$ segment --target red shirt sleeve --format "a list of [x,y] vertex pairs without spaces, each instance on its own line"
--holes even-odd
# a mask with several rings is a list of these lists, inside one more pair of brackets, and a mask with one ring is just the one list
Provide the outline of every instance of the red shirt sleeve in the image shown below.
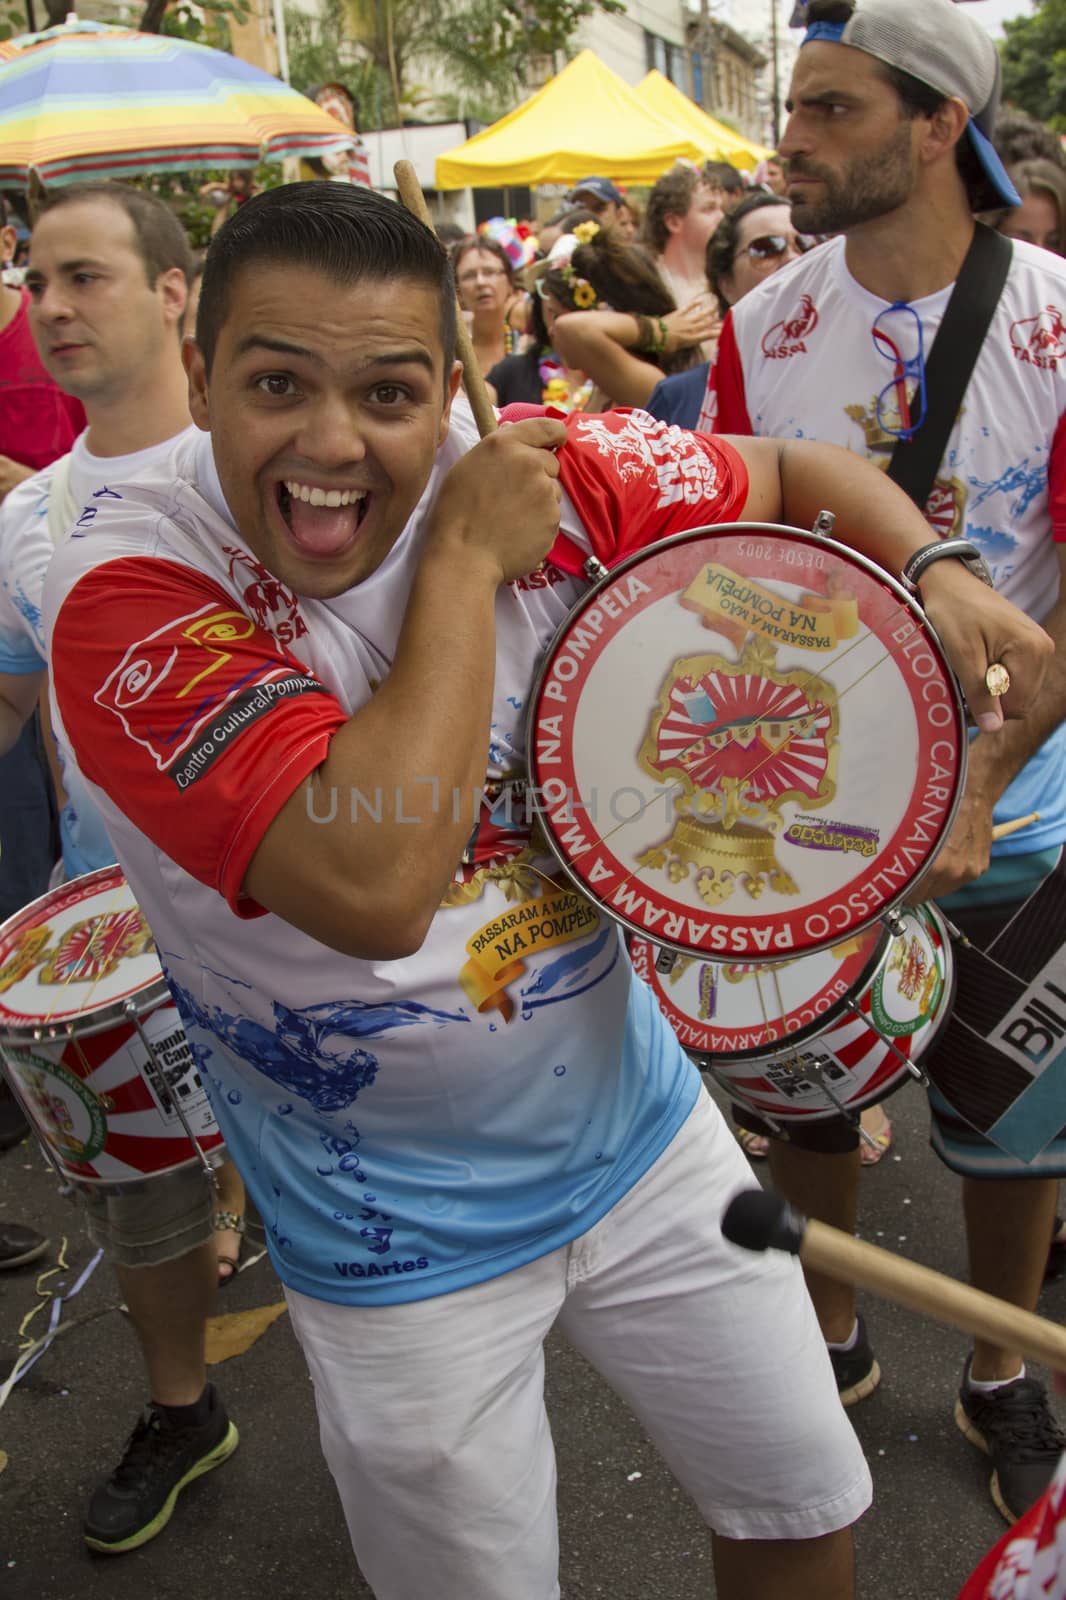
[[750,436],[754,434],[747,407],[742,364],[736,338],[733,316],[731,311],[725,319],[709,378],[709,387],[715,398],[713,427],[716,433]]
[[[559,453],[562,484],[598,559],[610,568],[636,550],[682,530],[737,520],[748,497],[748,470],[736,450],[725,441],[673,427],[639,410],[617,409],[603,415],[572,414],[567,420],[569,438]],[[551,556],[565,571],[579,571],[583,557],[574,566],[574,545],[563,530]]]
[[285,802],[325,756],[332,736],[348,716],[327,688],[211,579],[173,561],[131,556],[93,568],[76,583],[59,609],[52,635],[51,664],[54,693],[71,750],[83,776],[99,787],[146,837],[198,880],[216,889],[239,916],[259,915],[262,909],[240,892],[243,878],[262,837]]
[[1059,420],[1051,444],[1048,469],[1049,507],[1053,537],[1056,542],[1066,542],[1066,413]]

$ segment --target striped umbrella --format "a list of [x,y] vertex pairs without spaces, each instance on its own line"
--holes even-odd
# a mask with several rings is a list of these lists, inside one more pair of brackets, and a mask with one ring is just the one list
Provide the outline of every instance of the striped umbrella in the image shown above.
[[39,33],[24,35],[0,46],[0,187],[24,185],[34,172],[45,187],[93,178],[125,178],[148,172],[225,168],[280,160],[287,156],[321,157],[352,146],[352,135],[309,99],[263,71],[227,53],[179,39],[81,21],[71,21]]

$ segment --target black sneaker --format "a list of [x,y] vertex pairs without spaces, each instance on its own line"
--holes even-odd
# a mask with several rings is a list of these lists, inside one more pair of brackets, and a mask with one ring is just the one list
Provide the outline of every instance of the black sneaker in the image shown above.
[[171,1517],[179,1493],[196,1478],[216,1468],[234,1452],[240,1436],[210,1385],[211,1413],[208,1422],[199,1427],[175,1428],[166,1425],[157,1409],[148,1405],[129,1439],[124,1456],[112,1476],[95,1491],[88,1505],[84,1526],[84,1539],[91,1549],[105,1553],[123,1553],[144,1544],[160,1533]]
[[992,1462],[991,1495],[999,1511],[1011,1524],[1025,1512],[1047,1488],[1066,1443],[1066,1438],[1052,1415],[1043,1383],[1027,1377],[1007,1382],[988,1394],[968,1388],[970,1361],[968,1357],[954,1414],[956,1423],[968,1440],[989,1455]]
[[854,1346],[846,1350],[829,1346],[829,1352],[836,1380],[839,1397],[843,1406],[850,1407],[871,1394],[880,1383],[881,1373],[869,1341],[864,1321],[861,1315],[857,1319],[857,1336]]

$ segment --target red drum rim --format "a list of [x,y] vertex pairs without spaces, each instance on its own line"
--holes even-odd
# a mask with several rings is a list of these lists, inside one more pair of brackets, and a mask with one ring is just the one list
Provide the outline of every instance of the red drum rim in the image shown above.
[[[58,985],[55,998],[62,1003],[42,1010],[40,1016],[9,1006],[7,993],[0,993],[0,1043],[17,1044],[68,1036],[75,1027],[79,1037],[102,1031],[135,1013],[140,1014],[172,999],[161,969],[152,977],[137,982],[93,1006],[91,993],[66,992]],[[63,882],[23,907],[0,926],[0,972],[14,956],[19,936],[41,926],[50,918],[104,895],[129,886],[120,866],[111,865]]]
[[[939,954],[942,976],[933,1016],[919,1028],[890,1027],[886,1035],[877,1024],[874,993],[889,953],[884,947],[881,960],[862,986],[856,985],[849,996],[857,1007],[854,1022],[864,1021],[869,1036],[892,1054],[892,1042],[907,1039],[911,1045],[885,1068],[876,1065],[867,1083],[842,1102],[843,1110],[830,1103],[797,1102],[786,1107],[766,1084],[767,1075],[786,1052],[780,1045],[762,1053],[749,1063],[757,1076],[744,1078],[735,1068],[747,1066],[746,1051],[694,1057],[698,1065],[735,1104],[786,1133],[804,1124],[822,1123],[860,1112],[896,1094],[908,1081],[923,1077],[921,1063],[933,1052],[952,1016],[958,974],[953,959],[952,941],[946,920],[932,901],[908,908],[908,914]],[[838,1035],[849,1026],[846,1018],[838,1016],[802,1042],[790,1034],[788,1043],[810,1051],[822,1041],[826,1050],[844,1060],[851,1047],[861,1049],[861,1038],[846,1044]]]
[[[735,523],[689,529],[634,553],[597,580],[556,632],[541,660],[533,691],[527,739],[528,769],[543,835],[562,871],[578,889],[630,932],[668,949],[721,961],[774,962],[832,948],[875,925],[905,900],[946,837],[960,804],[966,771],[965,715],[960,692],[935,631],[903,586],[864,555],[820,534],[778,523]],[[631,767],[633,784],[610,792],[635,794],[638,808],[619,825],[642,824],[660,798],[676,798],[663,777],[650,800],[648,748],[663,756],[665,724],[678,752],[657,762],[660,773],[700,744],[699,759],[713,756],[710,740],[678,745],[671,725],[677,701],[706,700],[714,723],[724,699],[710,700],[705,685],[713,679],[715,694],[758,692],[782,705],[799,703],[804,714],[791,717],[757,709],[743,717],[761,738],[766,725],[796,768],[793,726],[800,756],[819,751],[819,785],[806,811],[834,803],[841,748],[837,702],[888,660],[897,670],[878,690],[887,705],[877,727],[883,741],[907,725],[913,772],[891,762],[876,783],[863,779],[879,804],[894,805],[899,815],[880,832],[861,818],[809,816],[801,804],[781,836],[811,851],[838,852],[845,866],[823,855],[821,875],[836,872],[838,883],[820,898],[798,905],[781,892],[765,914],[738,890],[737,911],[665,889],[658,844],[626,862],[590,822],[597,790],[584,782],[574,734],[579,715],[595,739],[621,715],[631,746],[611,765]],[[786,633],[785,648],[842,659],[853,648],[876,658],[839,690],[809,666],[777,670],[778,642],[762,643],[771,623],[706,621],[694,655],[690,597],[698,581],[709,591],[751,597],[753,607],[779,602],[810,631]],[[713,844],[749,852],[757,893],[774,880],[776,838],[772,830],[722,821]],[[648,615],[660,601],[669,601],[679,644],[672,657],[648,670]],[[712,826],[702,813],[675,821],[667,853],[689,849],[688,833],[700,833],[689,857],[697,863]],[[749,562],[741,591],[729,585],[717,561]],[[729,660],[717,653],[726,626],[743,642]],[[868,752],[855,746],[847,762],[851,779],[868,767]],[[713,733],[734,746],[733,727],[751,736],[752,729],[723,719]],[[741,876],[719,868],[717,890],[731,896]],[[625,678],[638,654],[649,681],[634,688]],[[600,705],[581,704],[582,689],[596,676]],[[763,578],[801,589],[800,598],[760,586]],[[683,559],[695,543],[712,546],[694,566]],[[850,853],[873,862],[847,880]],[[804,574],[819,572],[835,589],[804,585]],[[682,769],[677,791],[703,792]],[[612,697],[605,687],[611,672],[623,681]],[[626,657],[612,649],[630,627]],[[758,669],[744,666],[754,639]],[[840,588],[840,577],[853,579],[854,594]]]
[[[867,929],[854,937],[862,947],[851,960],[842,962],[835,981],[824,984],[822,989],[808,997],[807,1006],[815,1006],[827,995],[826,1009],[795,1029],[783,1029],[779,1035],[742,1048],[713,1048],[714,1029],[710,1022],[703,1024],[674,1004],[655,966],[655,944],[646,938],[634,937],[630,944],[630,956],[636,973],[651,989],[656,1003],[688,1054],[700,1062],[727,1055],[732,1062],[764,1059],[770,1051],[789,1045],[800,1045],[819,1036],[841,1019],[855,993],[863,990],[874,977],[893,937],[887,927]],[[730,964],[710,961],[704,956],[688,956],[693,960],[724,970]],[[785,1019],[774,1017],[766,1019],[768,1024],[779,1023]],[[834,998],[827,998],[829,989],[840,990]],[[749,963],[766,970],[770,964]]]

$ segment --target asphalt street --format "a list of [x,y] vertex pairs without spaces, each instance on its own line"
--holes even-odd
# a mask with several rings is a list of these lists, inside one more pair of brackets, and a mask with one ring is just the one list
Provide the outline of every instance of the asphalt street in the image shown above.
[[[70,1327],[12,1392],[0,1416],[0,1592],[4,1600],[312,1600],[327,1596],[369,1600],[370,1592],[357,1571],[329,1475],[320,1457],[311,1389],[286,1315],[279,1318],[250,1349],[214,1367],[212,1374],[241,1433],[241,1447],[227,1464],[188,1488],[169,1527],[151,1544],[120,1558],[93,1557],[80,1542],[80,1508],[96,1481],[113,1466],[144,1398],[135,1340],[117,1304],[115,1283],[102,1265],[63,1313]],[[951,1417],[965,1346],[962,1336],[895,1307],[870,1301],[864,1306],[884,1376],[880,1390],[850,1413],[874,1471],[875,1505],[858,1527],[859,1595],[896,1600],[953,1600],[964,1578],[1004,1527],[989,1498],[984,1458],[963,1440]],[[561,1338],[551,1338],[548,1365],[548,1405],[558,1453],[564,1600],[707,1600],[713,1593],[709,1535],[625,1408]],[[957,1186],[927,1149],[924,1096],[908,1087],[889,1104],[897,1134],[894,1151],[864,1177],[863,1236],[951,1275],[963,1276],[964,1259]],[[71,1287],[92,1254],[75,1211],[31,1142],[0,1155],[0,1214],[47,1231],[55,1247],[67,1236],[69,1269],[41,1285]],[[20,1325],[37,1302],[37,1266],[0,1274],[0,1384],[18,1352]],[[280,1285],[264,1258],[219,1297],[221,1314],[280,1302]],[[1066,1281],[1049,1285],[1040,1310],[1059,1321],[1066,1313]],[[49,1315],[47,1306],[27,1327],[37,1334]],[[503,1572],[498,1600],[513,1600]]]

